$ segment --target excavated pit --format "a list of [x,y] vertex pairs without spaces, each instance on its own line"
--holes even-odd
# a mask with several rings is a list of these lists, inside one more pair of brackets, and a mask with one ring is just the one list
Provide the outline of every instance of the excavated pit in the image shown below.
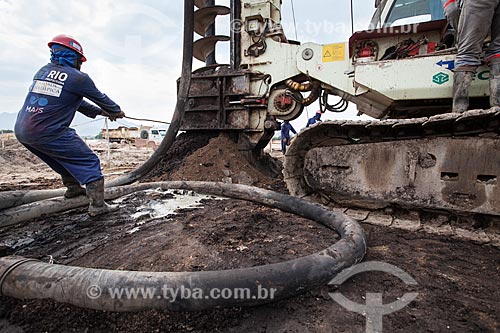
[[[155,215],[152,203],[168,202],[183,193],[150,191],[137,193],[118,200],[123,209],[100,219],[90,219],[83,208],[45,218],[39,218],[28,223],[0,231],[0,242],[14,248],[14,254],[48,261],[50,255],[58,263],[111,269],[157,271],[190,271],[215,270],[250,267],[293,259],[313,253],[330,245],[336,236],[333,232],[311,221],[273,209],[242,201],[203,197],[201,206],[181,209],[174,214],[168,211]],[[384,330],[391,332],[424,331],[481,331],[494,332],[500,330],[498,276],[500,269],[500,250],[470,242],[457,241],[447,237],[380,227],[365,224],[369,249],[365,261],[383,261],[400,267],[418,281],[418,286],[405,286],[399,279],[384,273],[362,273],[347,282],[338,290],[355,302],[364,303],[365,292],[384,292],[384,303],[392,302],[405,293],[415,291],[419,293],[417,300],[404,309],[384,318]],[[202,332],[210,331],[233,332],[278,331],[357,332],[365,330],[365,318],[342,308],[327,295],[334,290],[324,287],[295,298],[255,308],[235,308],[189,313],[149,311],[138,313],[109,313],[83,309],[47,301],[25,301],[0,297],[0,332],[47,331],[99,332],[103,331],[138,332],[167,331]],[[178,139],[165,158],[147,177],[147,181],[174,180],[204,180],[249,184],[285,192],[282,179],[269,177],[252,167],[239,153],[236,145],[226,137],[215,137],[209,134],[199,137],[183,134]],[[13,254],[6,249],[0,249],[0,255]]]

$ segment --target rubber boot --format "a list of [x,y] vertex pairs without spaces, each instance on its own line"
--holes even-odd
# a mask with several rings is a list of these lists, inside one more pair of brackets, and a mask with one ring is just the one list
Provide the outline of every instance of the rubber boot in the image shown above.
[[495,107],[500,107],[500,63],[489,64],[490,70],[490,105],[492,108]]
[[464,71],[456,71],[454,74],[453,97],[453,113],[462,113],[468,110],[469,106],[469,91],[473,78],[474,72]]
[[105,203],[104,198],[104,178],[96,181],[86,184],[86,192],[89,199],[89,205],[88,214],[93,217],[111,212],[117,211],[120,207],[117,205],[109,205]]
[[62,176],[62,181],[64,185],[67,189],[63,196],[66,198],[72,198],[86,194],[86,191],[74,177],[70,176]]

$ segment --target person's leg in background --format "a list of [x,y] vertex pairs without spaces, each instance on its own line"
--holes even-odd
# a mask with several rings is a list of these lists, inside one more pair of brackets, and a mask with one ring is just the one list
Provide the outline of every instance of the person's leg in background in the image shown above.
[[469,106],[469,92],[473,77],[477,69],[481,64],[481,58],[484,41],[490,30],[495,12],[498,5],[499,0],[464,0],[458,28],[458,54],[456,60],[456,65],[454,78],[453,99],[453,112],[461,113],[467,111]]
[[281,146],[283,155],[287,154],[286,153],[286,152],[288,141],[285,137],[282,137],[281,140]]
[[491,27],[491,35],[492,39],[489,47],[486,53],[485,57],[490,69],[490,107],[500,107],[500,5],[497,5],[493,18],[493,21]]

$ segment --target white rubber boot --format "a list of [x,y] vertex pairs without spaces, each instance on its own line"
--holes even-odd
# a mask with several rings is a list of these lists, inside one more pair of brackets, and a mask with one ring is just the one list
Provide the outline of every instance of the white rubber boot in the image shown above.
[[462,113],[468,110],[469,106],[469,89],[472,82],[474,73],[467,71],[456,71],[454,74],[453,97],[453,113]]
[[490,105],[492,108],[495,107],[500,107],[500,63],[494,63],[496,64],[491,64],[489,65],[490,69]]

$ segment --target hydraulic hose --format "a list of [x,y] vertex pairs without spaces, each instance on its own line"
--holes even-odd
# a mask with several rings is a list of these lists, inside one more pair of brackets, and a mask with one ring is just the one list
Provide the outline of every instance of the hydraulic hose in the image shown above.
[[313,86],[314,85],[310,82],[300,83],[295,81],[291,79],[290,79],[285,82],[286,87],[295,91],[304,92],[308,92],[312,90]]
[[321,84],[319,81],[315,81],[302,83],[297,82],[291,79],[288,79],[285,84],[288,88],[294,91],[302,92],[306,92],[311,91],[308,97],[304,98],[301,102],[304,106],[308,106],[315,102],[320,96],[321,92]]
[[[200,193],[211,194],[252,201],[272,207],[316,221],[337,232],[342,237],[339,241],[323,251],[294,260],[256,267],[222,271],[188,272],[152,272],[118,271],[56,265],[18,257],[8,257],[0,258],[0,295],[22,299],[48,299],[81,307],[99,310],[121,312],[140,311],[150,309],[181,311],[194,311],[220,307],[259,305],[299,294],[307,290],[326,284],[342,270],[361,261],[366,253],[366,242],[363,230],[355,221],[343,214],[333,212],[324,207],[298,198],[248,186],[217,183],[189,182],[166,182],[126,186],[116,189],[117,195],[148,188],[157,188],[168,189],[175,188],[192,190]],[[166,298],[160,290],[195,291],[204,297],[188,297]],[[205,297],[224,290],[248,292],[247,297]],[[116,297],[116,292],[133,290],[151,291],[138,293],[136,297]],[[273,293],[273,297],[262,298],[258,297],[263,289]]]
[[312,86],[311,92],[308,97],[305,98],[302,102],[302,103],[304,106],[308,106],[315,102],[320,97],[321,91],[321,83],[318,81],[313,81]]
[[65,189],[52,189],[50,190],[39,190],[25,191],[27,190],[19,191],[10,191],[0,192],[0,210],[25,204],[38,201],[60,196],[64,195]]

